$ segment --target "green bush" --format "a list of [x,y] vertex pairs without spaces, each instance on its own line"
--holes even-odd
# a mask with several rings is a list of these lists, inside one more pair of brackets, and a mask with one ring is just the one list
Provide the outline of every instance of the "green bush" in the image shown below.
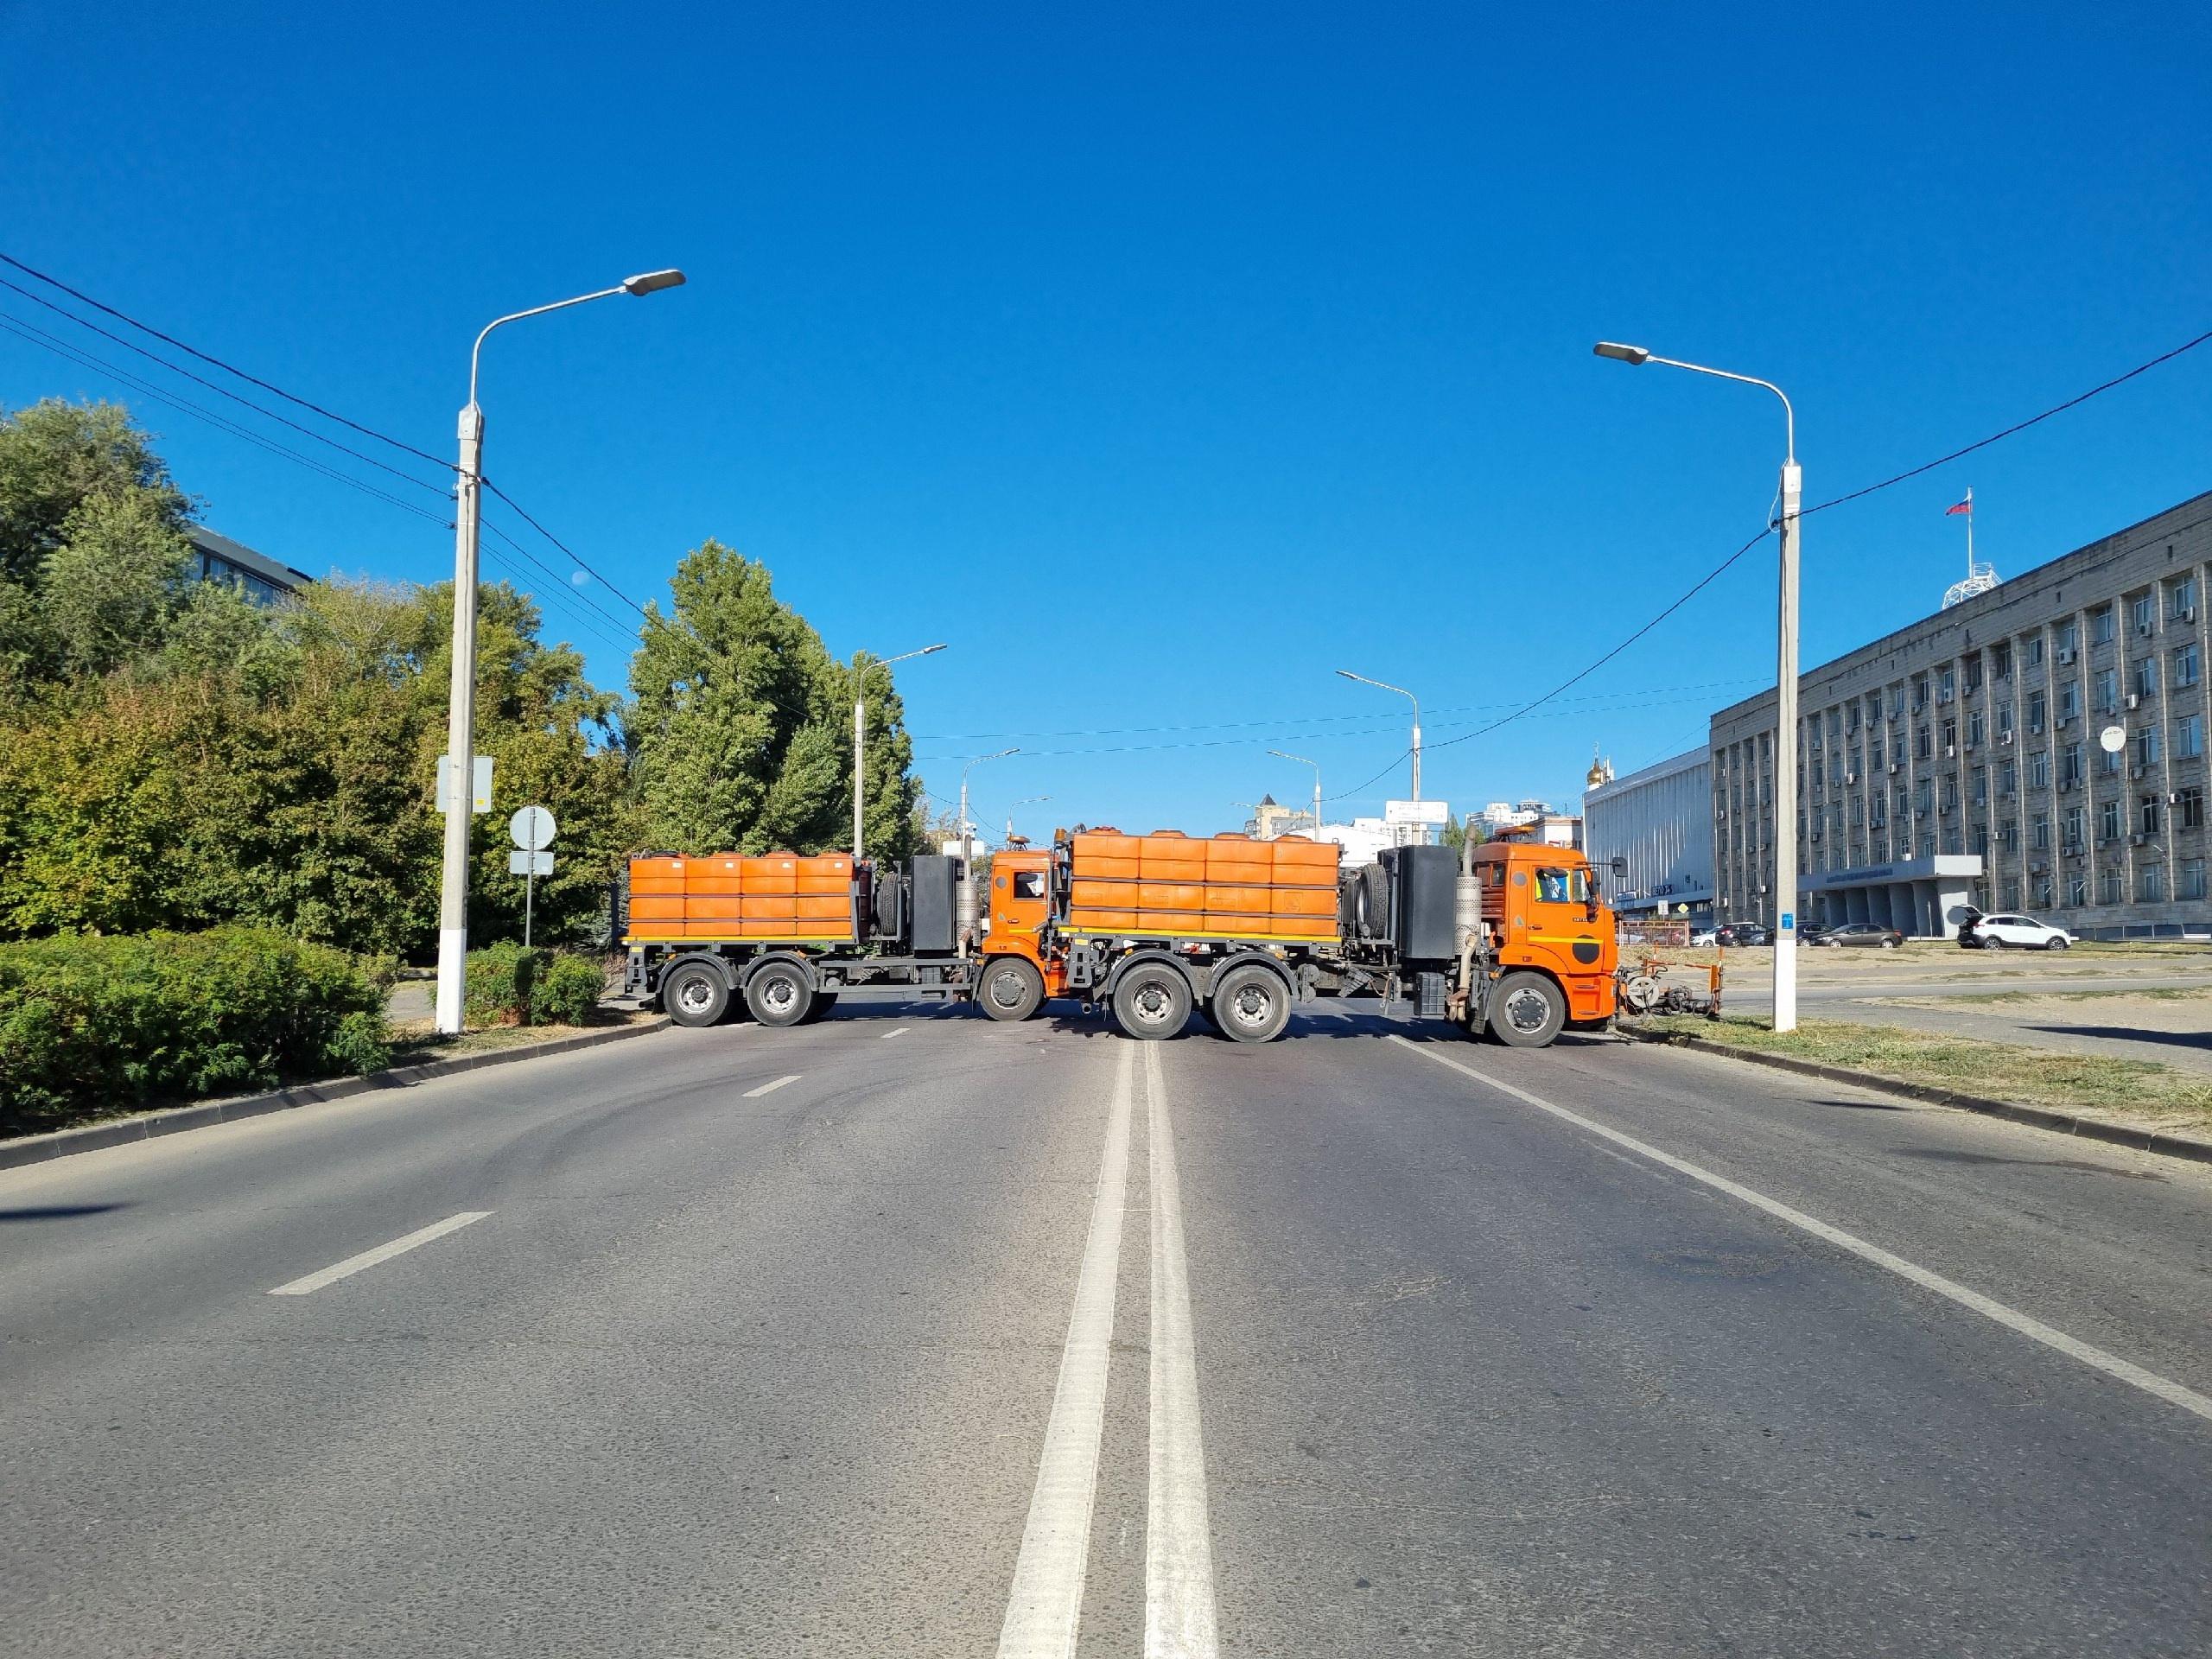
[[598,963],[585,957],[566,954],[554,957],[538,974],[532,989],[531,1021],[535,1024],[583,1025],[595,1008],[605,989],[605,973]]
[[550,953],[504,942],[469,952],[467,957],[465,1014],[467,1023],[479,1026],[531,1023],[533,990],[538,974]]
[[466,1008],[467,1021],[474,1026],[582,1024],[597,1004],[605,986],[604,972],[593,958],[504,943],[468,953]]
[[0,945],[0,1134],[23,1134],[156,1103],[271,1087],[287,1080],[377,1068],[385,1063],[381,990],[347,954],[264,929],[237,926],[191,934],[158,932],[106,937],[67,935]]

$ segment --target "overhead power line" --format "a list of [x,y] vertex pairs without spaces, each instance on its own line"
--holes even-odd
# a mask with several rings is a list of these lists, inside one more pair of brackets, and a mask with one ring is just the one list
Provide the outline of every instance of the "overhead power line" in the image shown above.
[[409,443],[334,412],[251,374],[145,323],[1,251],[0,262],[159,340],[309,411],[421,459],[445,471],[457,471],[454,464],[423,451]]
[[644,618],[645,614],[644,608],[586,562],[488,478],[480,480],[484,488],[505,503],[537,531],[578,567]]

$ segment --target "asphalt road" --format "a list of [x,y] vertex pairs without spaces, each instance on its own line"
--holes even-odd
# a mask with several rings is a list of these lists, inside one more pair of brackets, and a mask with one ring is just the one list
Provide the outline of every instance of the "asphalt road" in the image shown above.
[[0,1650],[11,1655],[993,1654],[2183,1654],[2212,1644],[2212,1173],[1684,1053],[1603,1042],[1522,1054],[1336,1014],[1300,1019],[1293,1040],[1249,1049],[1203,1035],[1146,1046],[1077,1020],[1003,1027],[942,1011],[848,1009],[816,1028],[677,1032],[0,1173]]

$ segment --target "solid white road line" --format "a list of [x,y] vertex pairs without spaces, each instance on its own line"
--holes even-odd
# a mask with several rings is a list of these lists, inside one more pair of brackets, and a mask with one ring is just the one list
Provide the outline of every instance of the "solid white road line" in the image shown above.
[[491,1211],[469,1211],[459,1213],[271,1290],[267,1294],[280,1296],[305,1295],[485,1218]]
[[1103,1420],[1128,1173],[1135,1044],[1123,1043],[1116,1074],[1094,1206],[1043,1451],[997,1649],[1002,1659],[1062,1659],[1076,1651]]
[[884,1040],[906,1034],[910,1027],[899,1027],[881,1034]]
[[2212,1421],[2212,1398],[2082,1341],[1884,1249],[1718,1174],[1475,1070],[1424,1046],[1395,1034],[1389,1039],[1503,1093],[1709,1186],[1984,1316],[2018,1333],[2202,1418]]
[[1146,1659],[1211,1659],[1217,1651],[1217,1622],[1195,1355],[1179,1183],[1159,1043],[1145,1043],[1143,1047],[1149,1101],[1148,1131],[1151,1210],[1151,1306],[1148,1492],[1146,1588]]
[[744,1091],[743,1098],[758,1098],[798,1080],[804,1074],[792,1074],[779,1077],[753,1089]]

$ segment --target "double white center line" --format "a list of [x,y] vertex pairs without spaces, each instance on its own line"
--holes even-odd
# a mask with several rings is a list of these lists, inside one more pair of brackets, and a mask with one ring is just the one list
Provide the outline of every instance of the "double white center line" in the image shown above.
[[1211,1659],[1217,1648],[1193,1341],[1178,1184],[1159,1050],[1155,1046],[1124,1040],[1121,1047],[1092,1215],[1042,1457],[1001,1630],[1000,1659],[1064,1659],[1076,1651],[1100,1454],[1126,1193],[1136,1054],[1143,1052],[1147,1095],[1152,1252],[1146,1649],[1147,1659]]

